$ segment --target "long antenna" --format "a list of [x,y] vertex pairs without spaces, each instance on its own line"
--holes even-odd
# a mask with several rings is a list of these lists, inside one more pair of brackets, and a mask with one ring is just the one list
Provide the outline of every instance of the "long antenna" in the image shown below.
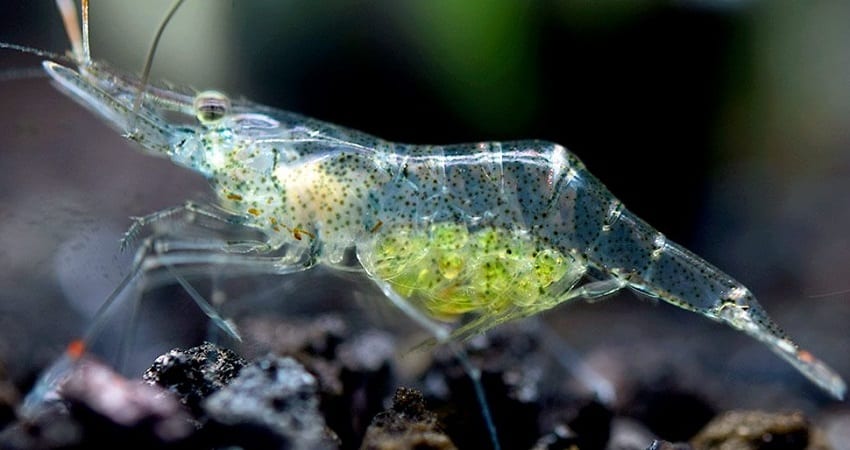
[[[77,63],[79,64],[85,61],[84,56],[84,51],[79,22],[78,23],[76,8],[72,0],[56,0],[57,6],[60,11],[66,32],[72,47],[72,52]],[[87,7],[87,2],[84,2],[83,8]],[[87,15],[85,15],[84,22]]]
[[[67,61],[75,64],[77,61],[68,57],[67,55],[60,55],[56,53],[32,47],[4,42],[0,42],[0,48],[4,49],[8,49],[30,54],[41,57],[44,57],[57,60]],[[40,71],[43,69],[39,68],[35,69]]]
[[82,0],[82,10],[83,34],[82,38],[83,46],[83,51],[82,55],[84,64],[87,64],[91,62],[90,42],[89,37],[89,0]]
[[[133,111],[128,129],[132,135],[135,131],[135,122],[139,112],[144,94],[147,88],[152,62],[160,39],[168,23],[182,4],[184,0],[176,0],[168,11],[155,35],[149,51],[144,65],[141,83],[134,105]],[[87,2],[87,0],[82,1]]]

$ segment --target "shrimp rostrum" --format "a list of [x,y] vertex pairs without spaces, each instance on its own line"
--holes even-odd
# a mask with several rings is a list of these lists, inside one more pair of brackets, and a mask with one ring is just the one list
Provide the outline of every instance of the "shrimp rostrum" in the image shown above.
[[596,299],[626,288],[737,328],[760,341],[833,396],[843,399],[846,384],[830,368],[794,343],[766,313],[746,286],[666,237],[631,212],[570,152],[558,144],[536,140],[429,146],[393,143],[356,131],[209,91],[189,95],[152,86],[79,54],[75,68],[48,61],[43,66],[58,87],[151,154],[161,156],[206,177],[217,197],[217,205],[190,204],[141,219],[139,227],[175,213],[254,230],[262,240],[177,241],[143,248],[137,263],[137,275],[155,268],[221,262],[259,273],[289,273],[321,264],[341,265],[352,253],[364,273],[377,284],[389,300],[433,334],[438,344],[466,338],[508,321],[530,316],[574,299]]

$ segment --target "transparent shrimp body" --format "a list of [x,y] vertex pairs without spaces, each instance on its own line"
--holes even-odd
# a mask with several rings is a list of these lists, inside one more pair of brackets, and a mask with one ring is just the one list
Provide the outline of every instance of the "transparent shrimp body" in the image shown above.
[[[669,240],[623,206],[577,157],[559,145],[540,141],[424,146],[391,143],[359,132],[249,102],[236,102],[215,91],[192,95],[145,86],[135,78],[87,60],[74,69],[46,61],[46,71],[63,91],[102,117],[151,154],[163,156],[208,178],[218,197],[218,206],[201,212],[211,218],[260,232],[263,240],[247,242],[224,241],[195,250],[208,251],[200,258],[178,250],[145,254],[146,267],[220,261],[258,271],[286,273],[320,264],[340,265],[353,249],[363,270],[394,303],[443,342],[476,334],[504,322],[529,316],[575,298],[594,299],[627,288],[731,325],[759,340],[835,397],[842,398],[846,389],[843,380],[827,366],[794,344],[770,318],[746,287],[697,256]],[[209,254],[229,255],[216,259]]]

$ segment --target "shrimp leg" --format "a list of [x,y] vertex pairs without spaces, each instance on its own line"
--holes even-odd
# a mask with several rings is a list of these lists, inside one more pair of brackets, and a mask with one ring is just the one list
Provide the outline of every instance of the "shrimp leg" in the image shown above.
[[[465,340],[476,334],[482,333],[500,324],[519,319],[529,317],[551,308],[552,304],[532,305],[519,309],[506,311],[498,315],[483,315],[474,319],[451,332],[450,338],[459,341]],[[607,280],[592,281],[571,289],[558,298],[557,305],[575,299],[583,299],[588,302],[594,302],[602,300],[624,288],[629,287],[626,282],[617,278],[605,279]],[[439,338],[428,342],[428,344],[439,343]]]
[[[151,287],[174,281],[181,285],[204,313],[220,328],[228,334],[238,339],[238,334],[230,321],[220,316],[213,305],[202,296],[188,281],[188,277],[209,275],[211,266],[227,269],[227,277],[254,274],[282,275],[307,270],[315,264],[314,249],[306,246],[274,246],[255,240],[245,240],[245,229],[227,230],[229,217],[222,215],[203,215],[209,219],[221,219],[220,229],[216,230],[217,236],[192,239],[167,234],[151,236],[139,247],[131,270],[107,298],[96,313],[91,325],[82,338],[71,343],[65,353],[44,372],[26,398],[21,413],[25,416],[34,414],[45,401],[55,397],[57,390],[85,352],[89,343],[93,340],[107,323],[112,306],[129,295],[135,303],[141,299],[140,292]],[[214,222],[201,224],[188,222],[180,230],[180,236],[190,235],[189,231],[208,233],[216,227]],[[120,346],[128,345],[125,339]]]
[[589,282],[574,289],[569,291],[560,299],[560,303],[577,298],[581,298],[588,302],[592,303],[603,299],[628,286],[626,282],[617,278],[611,278],[611,279]]
[[[133,217],[133,223],[124,234],[120,243],[120,250],[125,250],[130,247],[141,233],[144,228],[161,224],[168,219],[185,224],[196,224],[200,227],[215,229],[225,226],[234,226],[242,224],[244,220],[241,216],[231,215],[212,205],[201,204],[192,201],[188,201],[181,205],[164,209],[141,217]],[[201,219],[207,219],[204,225],[200,225]]]
[[[146,289],[171,280],[177,281],[207,316],[226,333],[237,339],[238,335],[229,323],[218,315],[213,306],[197,292],[185,278],[193,274],[208,275],[210,266],[227,267],[229,276],[252,274],[280,275],[302,271],[311,267],[315,262],[308,247],[283,247],[279,249],[255,240],[232,240],[225,237],[191,239],[166,236],[149,237],[137,252],[134,265],[130,272],[107,299],[97,314],[94,321],[95,327],[102,322],[102,318],[113,303],[128,289]],[[93,328],[90,334],[99,330]]]

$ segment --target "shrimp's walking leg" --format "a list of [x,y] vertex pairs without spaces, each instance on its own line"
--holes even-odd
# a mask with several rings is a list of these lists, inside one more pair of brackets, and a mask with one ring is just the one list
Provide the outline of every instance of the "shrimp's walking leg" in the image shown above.
[[[538,305],[530,305],[518,310],[511,310],[499,316],[488,315],[484,314],[465,324],[451,332],[451,338],[460,341],[465,340],[476,334],[482,333],[495,326],[513,320],[529,317],[551,308],[552,303],[542,303]],[[624,288],[629,286],[627,282],[619,278],[615,277],[608,279],[589,282],[577,287],[571,288],[558,297],[557,304],[580,298],[590,302],[598,301]]]
[[200,223],[201,218],[208,219],[210,223],[229,226],[244,223],[244,219],[238,216],[229,215],[220,210],[213,207],[189,201],[182,205],[168,208],[140,217],[133,217],[133,222],[124,234],[120,242],[120,248],[122,251],[132,246],[138,236],[145,227],[151,226],[169,219],[177,220],[181,222],[195,224],[200,227],[209,227],[209,225],[205,226]]
[[[561,342],[560,346],[563,352],[555,355],[562,366],[594,391],[600,400],[607,403],[614,402],[614,392],[610,382],[604,379],[580,360],[574,353]],[[460,341],[467,339],[475,334],[481,333],[501,323],[531,316],[550,308],[552,304],[543,304],[539,306],[530,306],[518,311],[513,311],[501,317],[495,317],[483,315],[462,326],[451,333],[451,338]],[[570,289],[558,298],[558,304],[577,299],[583,299],[589,302],[599,301],[630,285],[622,278],[616,276],[605,280],[592,281]],[[555,334],[550,331],[550,336],[547,340],[557,343],[559,338],[555,339]],[[412,309],[411,305],[405,307]]]
[[458,342],[452,339],[452,335],[447,328],[435,322],[413,306],[409,301],[395,291],[388,283],[373,276],[373,280],[391,302],[410,318],[429,332],[434,338],[437,344],[447,344],[459,361],[472,382],[476,397],[481,408],[484,421],[489,433],[494,450],[501,450],[490,408],[481,381],[481,371],[473,364],[465,351]]
[[80,340],[74,341],[63,355],[43,373],[26,398],[20,414],[26,416],[36,412],[39,406],[57,395],[57,390],[85,352],[88,344],[107,322],[109,309],[120,299],[128,295],[137,295],[140,290],[168,282],[175,281],[183,287],[199,307],[217,326],[238,339],[238,334],[230,322],[219,315],[215,308],[191,286],[186,277],[197,275],[205,276],[209,274],[211,266],[226,267],[228,277],[251,274],[285,274],[299,272],[309,268],[314,264],[311,249],[307,247],[289,247],[276,246],[256,240],[246,239],[245,233],[234,230],[227,234],[227,226],[233,224],[228,216],[204,215],[208,219],[220,219],[221,223],[211,223],[207,224],[187,223],[179,231],[181,235],[189,231],[208,233],[215,230],[215,236],[190,239],[178,236],[165,235],[149,237],[139,249],[131,270],[107,298],[96,313],[91,326]]
[[[242,229],[234,226],[245,221],[242,217],[228,214],[211,206],[189,202],[182,205],[162,210],[140,218],[136,218],[121,241],[122,248],[135,239],[144,227],[162,223],[168,218],[176,222],[182,227],[157,232],[143,243],[137,251],[133,268],[130,273],[102,306],[96,317],[95,323],[122,291],[138,276],[140,281],[151,278],[157,269],[163,268],[167,279],[177,281],[203,312],[220,328],[229,335],[238,340],[239,336],[230,324],[218,315],[214,307],[176,270],[179,265],[184,272],[188,266],[233,265],[237,273],[261,273],[280,274],[282,269],[286,272],[292,267],[306,268],[306,246],[288,254],[284,252],[292,248],[272,244],[266,236],[245,236]],[[275,250],[285,250],[273,255]]]
[[560,302],[564,302],[576,298],[582,298],[588,302],[594,302],[599,301],[612,294],[628,286],[626,281],[616,278],[590,282],[569,291],[561,298]]

